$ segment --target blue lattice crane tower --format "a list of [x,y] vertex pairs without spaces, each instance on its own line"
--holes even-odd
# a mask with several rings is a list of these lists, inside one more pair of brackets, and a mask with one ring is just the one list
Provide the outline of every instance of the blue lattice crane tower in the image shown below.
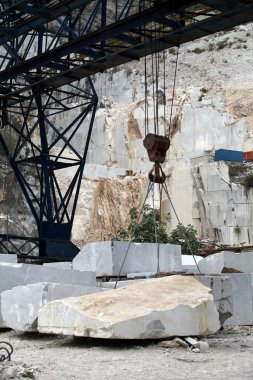
[[[0,236],[0,244],[10,252],[15,251],[19,254],[33,255],[34,248],[38,249],[38,258],[49,259],[72,259],[79,250],[70,241],[71,232],[97,105],[97,97],[92,81],[92,75],[110,68],[145,56],[252,20],[253,16],[253,0],[200,0],[196,1],[184,0],[173,1],[165,0],[29,0],[23,1],[7,0],[0,3],[0,92],[1,120],[0,143],[10,163],[37,225],[38,233],[37,238],[15,236],[6,234]],[[73,176],[67,188],[62,186],[60,179],[64,170],[71,169]],[[37,180],[37,188],[29,181],[28,168]],[[3,130],[11,130],[12,138],[11,145]],[[68,114],[68,123],[63,125],[60,121]],[[76,137],[83,135],[82,141]]]

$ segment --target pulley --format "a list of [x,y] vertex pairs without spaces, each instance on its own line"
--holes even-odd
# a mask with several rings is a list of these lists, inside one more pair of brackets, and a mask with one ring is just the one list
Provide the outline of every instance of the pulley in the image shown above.
[[165,175],[161,167],[161,163],[165,162],[167,150],[169,149],[170,145],[170,141],[168,137],[158,135],[149,133],[145,138],[143,142],[144,146],[147,150],[150,161],[155,163],[153,167],[149,173],[149,178],[151,182],[160,183],[164,183],[165,179]]

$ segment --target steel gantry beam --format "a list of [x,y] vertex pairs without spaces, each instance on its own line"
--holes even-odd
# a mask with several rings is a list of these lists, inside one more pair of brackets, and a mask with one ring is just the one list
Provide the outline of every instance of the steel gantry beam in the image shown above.
[[59,1],[53,0],[36,0],[30,1],[24,0],[22,1],[18,1],[10,6],[8,5],[14,3],[11,1],[2,2],[2,10],[0,14],[0,45],[19,37],[40,27],[56,19],[80,8],[88,5],[93,0],[65,0]]
[[[40,53],[31,54],[31,50],[24,54],[24,46],[33,46],[38,36],[38,30],[16,39],[16,49],[11,44],[3,47],[5,51],[0,78],[0,94],[11,97],[25,92],[32,86],[57,87],[130,61],[137,60],[146,55],[202,37],[253,20],[253,0],[219,0],[209,0],[149,1],[131,0],[120,2],[121,8],[115,8],[115,1],[109,0],[96,0],[83,2],[82,10],[77,14],[68,15],[64,18],[59,18],[56,11],[54,22],[43,26],[40,32],[48,42],[44,42]],[[42,25],[44,19],[41,15],[38,22]],[[79,1],[69,3],[76,6]]]

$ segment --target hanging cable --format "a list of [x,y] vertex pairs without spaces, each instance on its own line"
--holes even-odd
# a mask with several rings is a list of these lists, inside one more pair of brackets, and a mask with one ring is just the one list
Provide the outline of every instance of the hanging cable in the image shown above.
[[[165,192],[170,203],[173,211],[175,215],[178,222],[178,224],[182,224],[179,218],[172,201],[168,191],[166,183],[164,181],[163,185],[163,189],[164,187]],[[193,258],[196,266],[200,274],[201,274],[201,272],[197,262],[191,246],[189,240],[186,235],[186,232],[184,235],[184,239]]]
[[114,288],[115,290],[117,287],[117,285],[120,279],[121,274],[127,257],[130,247],[135,237],[135,234],[138,222],[139,222],[143,212],[146,201],[150,192],[152,188],[152,184],[153,183],[149,182],[147,192],[142,205],[141,210],[140,212],[133,230],[131,232],[130,240],[129,240],[126,252],[120,268],[116,281]]
[[[163,190],[162,184],[159,184],[159,221],[158,234],[159,232],[158,239],[159,243],[161,240],[161,226],[162,222],[161,218],[162,206],[162,188]],[[160,274],[160,243],[157,248],[157,272],[159,276]]]
[[145,128],[145,137],[149,132],[149,128],[148,111],[148,99],[147,82],[147,59],[145,54],[144,62],[144,66],[145,84],[145,98],[144,102],[145,112],[144,120]]
[[177,53],[176,57],[176,61],[174,73],[174,79],[173,83],[172,98],[171,107],[169,123],[168,137],[171,138],[171,130],[172,120],[173,110],[174,104],[175,90],[177,75],[178,62],[179,54],[180,45],[178,45]]
[[[165,50],[163,50],[163,95],[163,106],[164,128],[164,135],[166,131],[166,59]],[[165,27],[163,27],[163,34],[165,30]]]
[[155,101],[156,103],[155,88],[155,84],[154,61],[154,56],[152,53],[151,58],[151,68],[152,86],[152,91],[153,109],[153,117],[154,129],[154,133],[157,134],[156,116],[156,108]]

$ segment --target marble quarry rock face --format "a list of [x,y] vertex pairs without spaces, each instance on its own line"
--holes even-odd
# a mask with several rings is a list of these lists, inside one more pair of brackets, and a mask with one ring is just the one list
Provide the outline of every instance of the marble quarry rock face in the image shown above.
[[226,272],[227,273],[239,272],[244,273],[253,273],[253,252],[241,252],[237,253],[228,251],[224,251],[209,256],[199,261],[198,265],[202,274],[218,274]]
[[175,275],[132,284],[125,287],[97,294],[81,297],[69,298],[51,302],[41,309],[38,320],[38,330],[43,333],[50,333],[97,338],[118,339],[149,339],[164,338],[172,336],[191,336],[204,335],[216,332],[220,327],[219,316],[209,289],[198,282],[194,277]]

